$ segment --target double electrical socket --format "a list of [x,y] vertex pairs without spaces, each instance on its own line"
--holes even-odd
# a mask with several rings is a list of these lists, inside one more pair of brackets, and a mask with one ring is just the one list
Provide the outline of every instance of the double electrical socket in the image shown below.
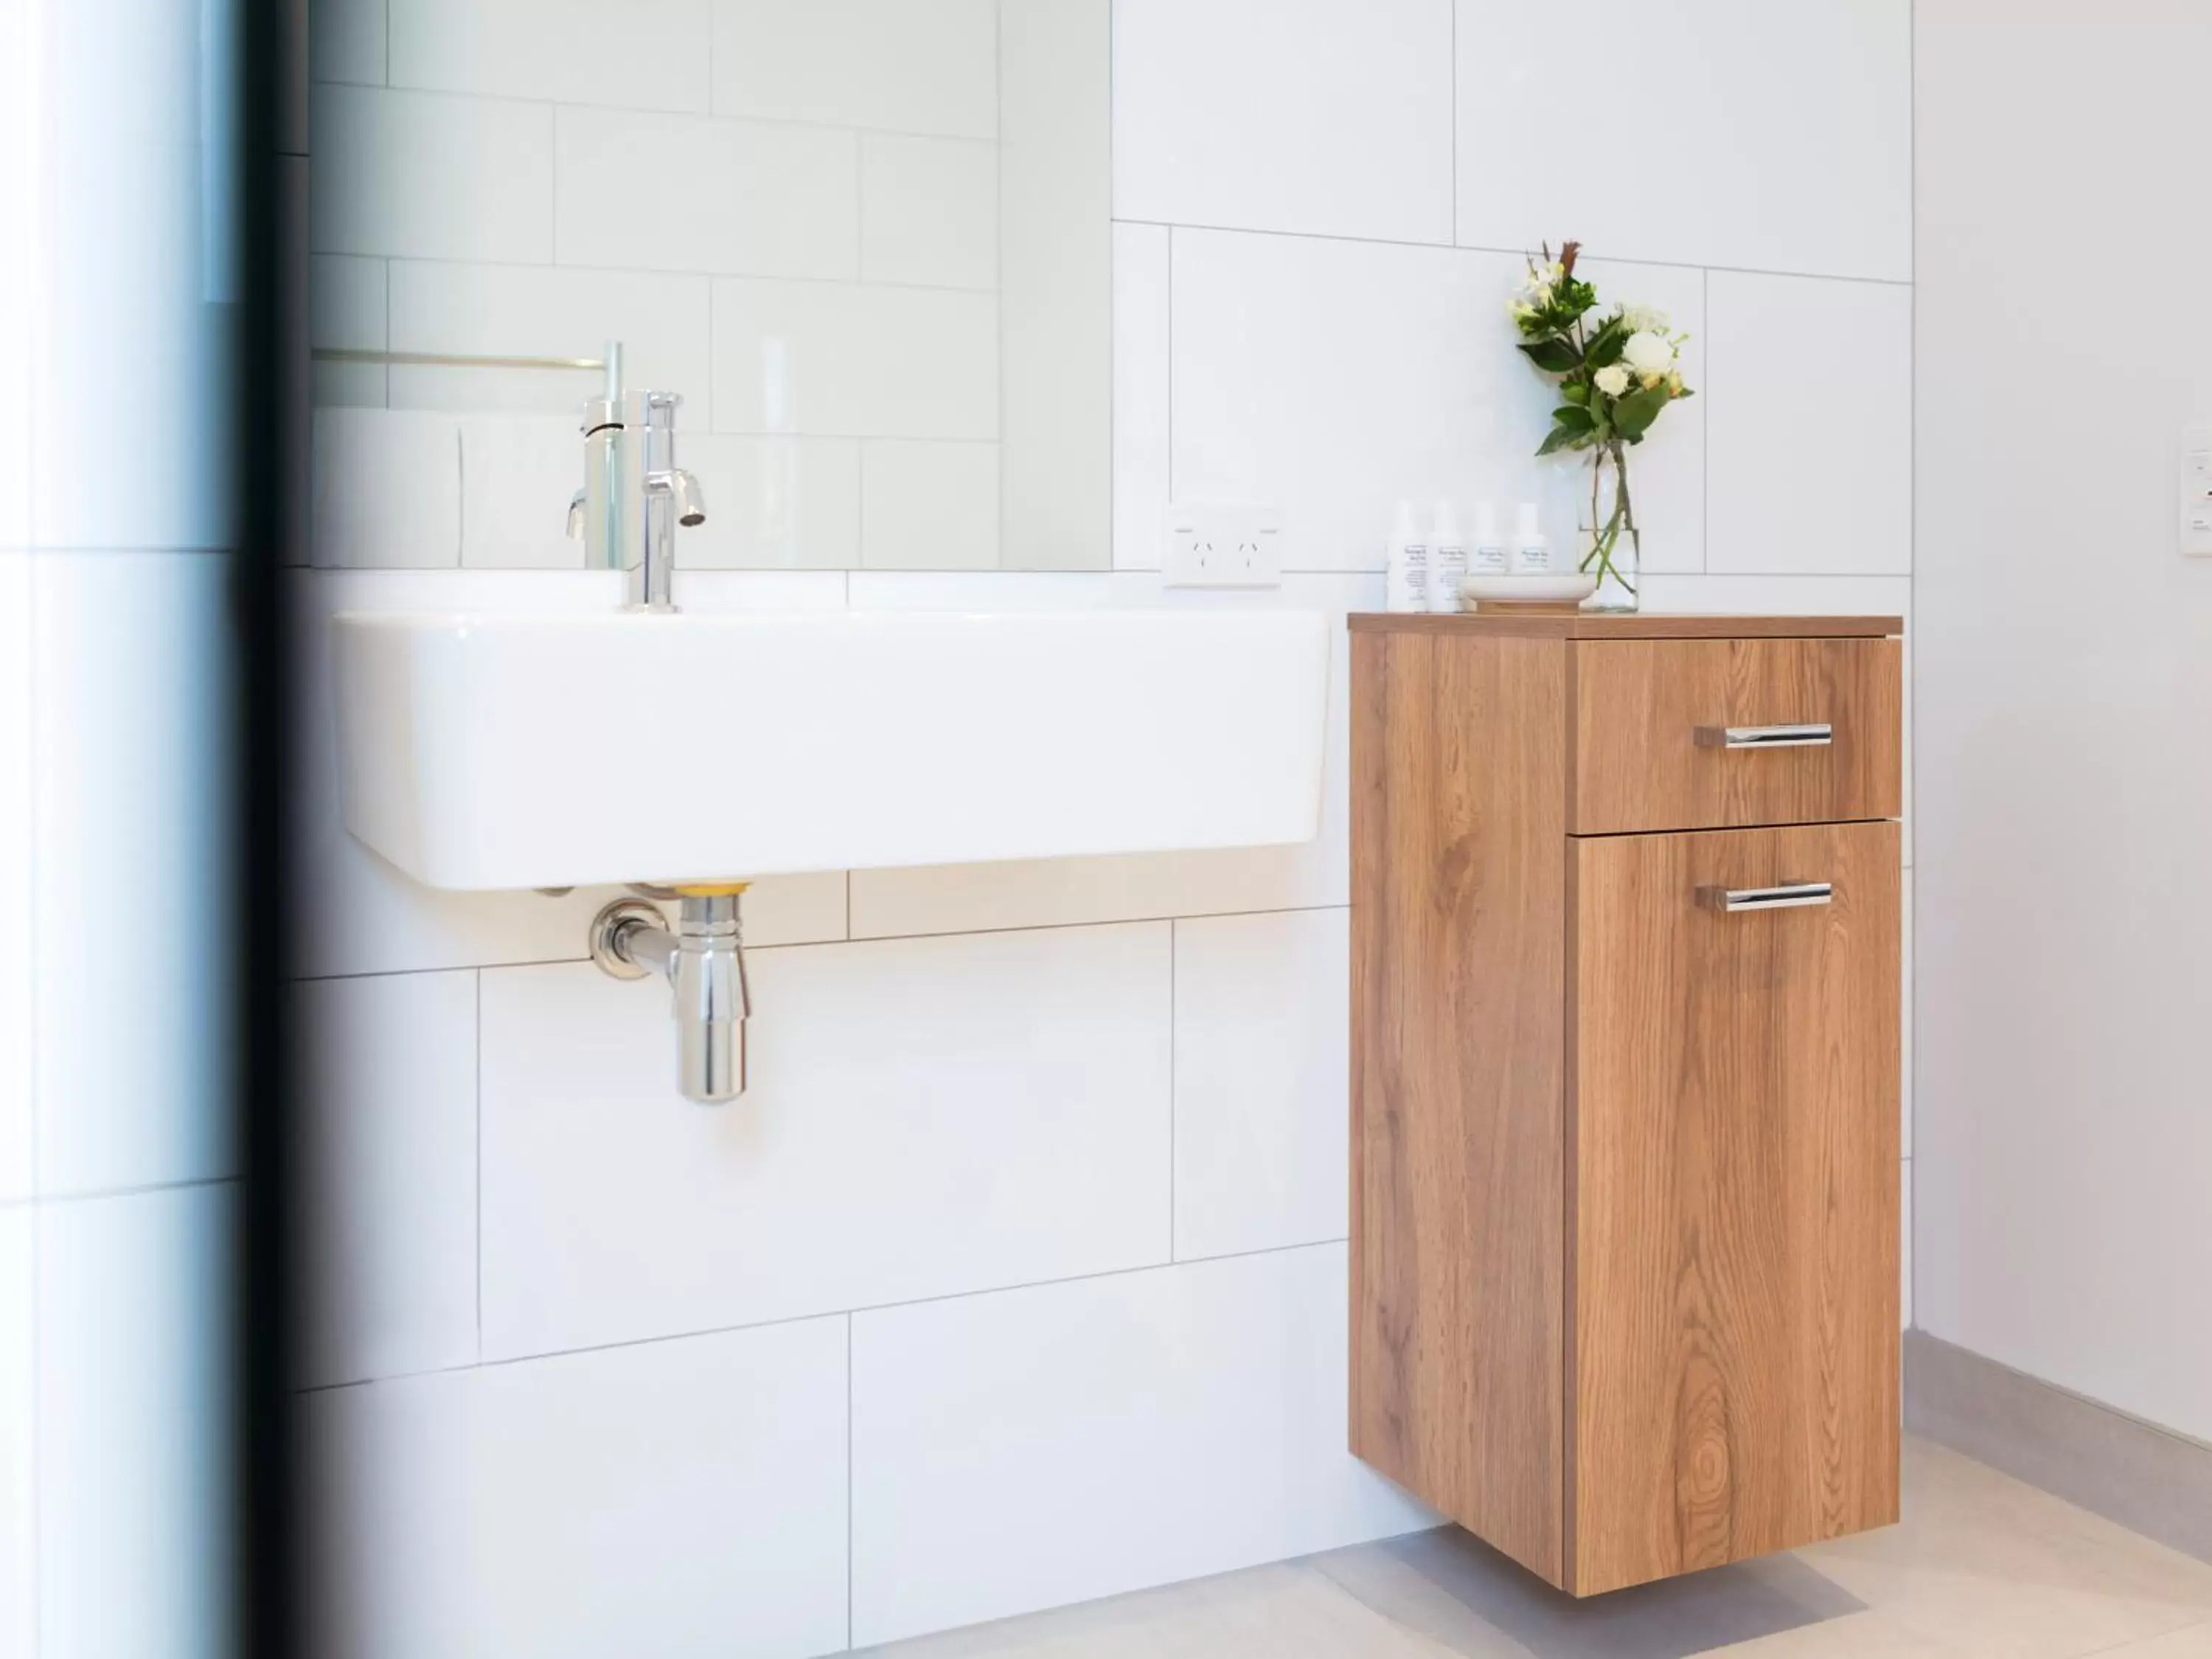
[[1279,586],[1281,581],[1284,515],[1279,509],[1243,505],[1177,503],[1167,510],[1162,565],[1163,586],[1172,587],[1255,588]]

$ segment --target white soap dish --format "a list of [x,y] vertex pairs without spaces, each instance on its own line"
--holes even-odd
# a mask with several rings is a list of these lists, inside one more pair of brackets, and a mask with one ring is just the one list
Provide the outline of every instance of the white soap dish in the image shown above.
[[1468,574],[1462,578],[1460,586],[1462,609],[1473,611],[1480,606],[1520,606],[1540,605],[1553,609],[1572,608],[1595,592],[1600,582],[1595,575],[1572,571],[1496,574]]

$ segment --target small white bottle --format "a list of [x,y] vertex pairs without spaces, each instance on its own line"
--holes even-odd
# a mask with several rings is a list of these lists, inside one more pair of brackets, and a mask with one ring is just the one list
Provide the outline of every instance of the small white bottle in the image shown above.
[[1477,505],[1474,537],[1468,555],[1469,573],[1482,576],[1497,576],[1509,574],[1512,567],[1507,543],[1500,532],[1496,510],[1492,503],[1485,501]]
[[1386,607],[1392,611],[1420,611],[1428,607],[1429,545],[1418,531],[1411,502],[1401,500],[1397,505],[1388,550],[1386,584]]
[[1437,506],[1430,546],[1428,610],[1439,613],[1455,613],[1461,610],[1461,581],[1468,568],[1468,549],[1460,532],[1455,510],[1449,501],[1440,501]]
[[1539,507],[1535,502],[1522,502],[1516,508],[1516,525],[1512,550],[1512,569],[1514,574],[1548,574],[1553,568],[1550,544],[1539,528]]

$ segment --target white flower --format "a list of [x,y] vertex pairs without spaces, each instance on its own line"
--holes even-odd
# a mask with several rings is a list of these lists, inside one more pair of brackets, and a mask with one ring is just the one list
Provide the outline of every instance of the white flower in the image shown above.
[[1631,378],[1628,370],[1618,362],[1599,369],[1594,378],[1597,390],[1609,397],[1618,398],[1626,392],[1630,386]]
[[1632,333],[1646,333],[1665,336],[1670,329],[1670,320],[1667,313],[1657,307],[1644,306],[1623,306],[1621,314]]
[[1673,368],[1676,349],[1664,336],[1644,330],[1632,334],[1623,346],[1622,359],[1633,372],[1648,381],[1656,377],[1662,377]]

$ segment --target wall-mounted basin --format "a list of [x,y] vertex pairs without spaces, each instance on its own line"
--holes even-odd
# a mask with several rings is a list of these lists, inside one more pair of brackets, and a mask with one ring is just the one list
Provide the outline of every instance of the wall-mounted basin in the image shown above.
[[343,817],[352,834],[420,882],[447,890],[547,887],[1291,842],[1317,831],[1329,635],[1319,612],[1231,611],[677,613],[341,613],[335,623]]

